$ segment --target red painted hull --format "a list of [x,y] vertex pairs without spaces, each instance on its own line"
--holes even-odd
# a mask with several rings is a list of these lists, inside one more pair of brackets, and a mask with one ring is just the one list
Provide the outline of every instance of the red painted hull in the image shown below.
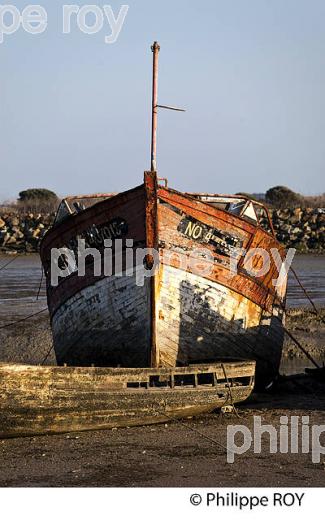
[[[144,185],[101,202],[55,226],[44,238],[41,249],[41,255],[47,278],[47,292],[57,359],[60,364],[137,367],[150,366],[155,367],[180,365],[231,356],[257,360],[257,379],[266,381],[275,376],[280,362],[283,339],[282,321],[286,287],[286,282],[276,290],[272,281],[279,274],[273,259],[267,273],[259,278],[249,275],[244,268],[244,259],[239,261],[237,275],[229,276],[229,259],[233,247],[251,248],[277,249],[282,257],[285,253],[272,234],[244,219],[187,195],[156,185],[154,174],[146,174]],[[104,238],[120,239],[122,246],[122,263],[112,276],[94,276],[94,264],[90,256],[85,275],[81,277],[74,273],[62,279],[57,287],[51,287],[50,272],[51,249],[66,246],[72,248],[78,237],[86,237],[88,245],[104,251]],[[127,250],[132,252],[135,273],[143,268],[143,257],[135,257],[138,250],[145,247],[159,251],[160,265],[154,276],[144,279],[142,286],[137,283],[137,275],[125,274]],[[201,271],[194,270],[190,260],[194,250],[204,247],[210,254],[200,259]],[[149,268],[152,256],[147,253],[146,263]],[[261,260],[257,257],[254,262],[255,268],[259,267]],[[113,265],[118,251],[113,247]],[[129,247],[129,240],[133,240],[133,248]]]

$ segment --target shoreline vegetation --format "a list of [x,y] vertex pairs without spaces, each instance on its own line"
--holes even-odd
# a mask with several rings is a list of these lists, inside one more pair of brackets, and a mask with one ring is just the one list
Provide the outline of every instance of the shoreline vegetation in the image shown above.
[[[325,209],[319,208],[298,207],[289,209],[269,209],[272,218],[274,229],[278,240],[287,248],[294,248],[300,253],[307,253],[320,254],[325,253]],[[4,211],[0,209],[0,252],[9,254],[38,252],[41,239],[53,224],[55,215],[55,212],[24,212]]]

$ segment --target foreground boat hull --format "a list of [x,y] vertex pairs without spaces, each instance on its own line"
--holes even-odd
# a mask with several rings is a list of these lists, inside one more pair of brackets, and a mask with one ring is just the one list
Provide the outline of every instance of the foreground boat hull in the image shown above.
[[216,364],[170,369],[129,369],[53,367],[0,364],[1,395],[0,400],[0,438],[46,434],[141,425],[165,422],[208,412],[226,405],[243,401],[249,397],[254,385],[255,362],[225,362]]

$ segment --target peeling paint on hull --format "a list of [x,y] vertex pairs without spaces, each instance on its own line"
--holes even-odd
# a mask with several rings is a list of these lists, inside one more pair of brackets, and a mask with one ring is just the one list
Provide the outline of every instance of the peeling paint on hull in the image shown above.
[[219,284],[173,267],[164,267],[160,283],[159,298],[157,302],[157,332],[159,356],[159,366],[185,365],[189,363],[196,363],[225,357],[229,357],[257,360],[257,379],[273,379],[278,371],[281,357],[283,338],[282,328],[277,320],[272,320],[270,315],[265,314],[260,307],[246,298]]
[[128,277],[124,274],[120,277],[106,277],[82,289],[76,294],[61,305],[52,318],[52,329],[56,355],[59,364],[65,363],[76,366],[108,366],[141,367],[150,366],[150,330],[148,318],[150,314],[150,294],[148,281],[143,287],[138,287],[135,282],[135,277]]
[[[275,377],[279,366],[283,342],[283,322],[286,280],[281,288],[275,290],[272,281],[278,272],[273,262],[264,278],[256,279],[247,273],[240,262],[236,276],[229,276],[229,255],[233,246],[240,246],[247,249],[263,247],[268,251],[277,247],[283,259],[284,252],[272,235],[240,218],[217,209],[208,204],[169,189],[155,186],[153,173],[145,177],[145,185],[97,204],[57,226],[47,233],[41,247],[41,255],[47,279],[47,291],[56,355],[60,364],[135,367],[145,366],[169,367],[208,360],[215,360],[224,356],[257,360],[257,380],[267,383]],[[133,276],[93,277],[90,264],[84,277],[71,276],[62,280],[56,288],[50,286],[49,260],[51,247],[59,247],[74,240],[95,225],[105,229],[105,222],[117,222],[119,218],[124,224],[123,248],[125,253],[125,240],[132,238],[136,247],[156,247],[160,256],[160,265],[155,277],[145,279],[143,286],[138,286]],[[193,250],[202,245],[210,251],[213,262],[209,274],[200,274],[165,252],[177,252],[180,258],[186,261]],[[211,260],[202,259],[205,268]]]

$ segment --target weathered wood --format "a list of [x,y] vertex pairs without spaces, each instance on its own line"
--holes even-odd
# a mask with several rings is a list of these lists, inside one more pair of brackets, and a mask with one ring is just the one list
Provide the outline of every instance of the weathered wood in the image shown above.
[[[184,215],[193,218],[198,223],[219,230],[237,239],[239,247],[249,250],[259,248],[263,248],[269,253],[272,247],[279,250],[280,257],[284,258],[284,251],[275,238],[264,230],[256,227],[243,219],[220,210],[199,201],[194,200],[172,190],[160,187],[158,191],[158,198],[166,204],[160,204],[158,208],[159,234],[159,243],[161,248],[170,251],[176,251],[180,256],[188,255],[202,243],[179,231],[180,222],[184,219]],[[229,255],[219,253],[214,244],[204,242],[204,248],[209,250],[214,260],[213,273],[207,278],[217,281],[230,288],[248,297],[260,305],[271,309],[274,299],[277,295],[271,281],[278,276],[277,268],[271,254],[270,257],[270,267],[265,275],[259,279],[251,276],[241,268],[236,276],[229,276]],[[253,267],[257,270],[261,268],[263,264],[262,258],[256,255],[253,262]],[[237,263],[240,267],[243,263],[243,259]]]
[[[125,241],[129,239],[133,240],[135,248],[146,246],[145,214],[145,192],[143,186],[134,189],[98,203],[80,213],[71,216],[47,232],[41,244],[40,253],[46,277],[48,302],[51,315],[55,313],[61,305],[74,295],[105,277],[103,272],[100,276],[95,276],[92,258],[88,259],[85,276],[78,276],[74,273],[60,281],[59,285],[55,287],[51,285],[50,270],[51,252],[53,248],[61,248],[66,247],[74,251],[77,246],[77,238],[83,238],[86,242],[86,247],[94,247],[101,253],[103,261],[104,239],[112,239],[114,247],[114,239],[122,239],[125,251]],[[122,233],[114,235],[109,233],[109,224],[117,219],[125,221],[125,228]],[[98,240],[92,240],[91,236],[94,227],[102,232]],[[112,251],[112,265],[115,270],[115,251],[113,246]]]
[[[157,211],[157,206],[158,202],[157,197],[157,173],[152,171],[150,172],[145,172],[144,177],[146,216],[146,248],[157,251],[158,247],[158,234]],[[159,366],[158,358],[159,359],[156,329],[156,277],[154,274],[150,279],[150,295],[151,301],[149,317],[151,361],[151,366],[155,367]],[[148,254],[146,258],[147,268],[152,269],[154,265],[154,259],[152,255]]]
[[[257,380],[267,384],[275,377],[278,371],[283,343],[283,308],[286,290],[286,278],[281,287],[274,287],[272,280],[278,276],[277,267],[272,257],[269,271],[260,278],[247,273],[243,259],[239,260],[237,274],[230,273],[230,255],[235,247],[245,248],[248,252],[261,246],[269,253],[272,248],[277,249],[282,259],[285,253],[273,235],[249,221],[190,196],[156,185],[155,172],[146,173],[144,185],[96,204],[55,227],[47,233],[41,247],[41,255],[47,279],[47,291],[56,355],[59,364],[88,366],[94,363],[99,366],[141,367],[145,366],[160,367],[214,360],[227,356],[255,359],[257,363]],[[121,276],[94,276],[92,262],[87,267],[85,276],[72,275],[61,280],[58,287],[50,287],[49,262],[51,248],[73,244],[77,236],[86,235],[93,225],[103,232],[113,222],[124,221],[122,244],[123,257]],[[136,269],[144,268],[134,260],[135,273],[131,277],[125,270],[126,241],[134,239],[133,256],[141,246],[159,248],[160,268],[153,278],[146,278],[142,287],[136,283]],[[192,253],[200,247],[207,249],[211,256],[199,260],[205,272],[195,272],[188,261]],[[253,263],[254,269],[261,268],[261,258],[257,254]],[[214,236],[212,240],[206,240],[207,233]],[[204,241],[200,235],[204,229]]]
[[[64,367],[47,367],[7,364],[0,364],[0,438],[97,429],[157,423],[211,411],[222,406],[245,400],[251,393],[254,383],[255,362],[226,362],[222,363],[166,369],[128,369]],[[223,373],[227,374],[228,384]]]
[[52,330],[56,355],[59,364],[66,362],[70,365],[81,366],[89,366],[93,363],[99,366],[127,366],[132,367],[150,366],[150,280],[146,279],[143,287],[136,285],[136,276],[124,276],[119,277],[115,276],[103,278],[84,288],[61,305],[52,317]]
[[[281,306],[280,295],[275,295],[272,279],[277,277],[277,269],[273,261],[270,262],[270,271],[259,281],[241,270],[236,274],[229,274],[230,260],[226,252],[220,253],[215,243],[208,242],[203,244],[199,239],[203,226],[207,225],[207,230],[214,228],[233,240],[238,240],[241,246],[249,251],[253,247],[263,247],[268,253],[276,244],[275,238],[263,230],[255,228],[249,223],[206,204],[187,198],[183,195],[161,187],[157,193],[162,202],[158,205],[159,243],[161,264],[157,278],[159,282],[156,298],[156,327],[160,348],[159,366],[173,366],[179,363],[202,362],[206,359],[218,359],[223,356],[232,355],[257,360],[257,381],[263,383],[271,380],[276,376],[280,362],[283,343],[283,331],[281,324],[283,313]],[[213,259],[201,257],[199,261],[201,272],[193,269],[191,257],[194,250],[198,251],[200,246],[209,251]],[[255,268],[260,267],[257,260]],[[181,225],[185,219],[185,227]]]

